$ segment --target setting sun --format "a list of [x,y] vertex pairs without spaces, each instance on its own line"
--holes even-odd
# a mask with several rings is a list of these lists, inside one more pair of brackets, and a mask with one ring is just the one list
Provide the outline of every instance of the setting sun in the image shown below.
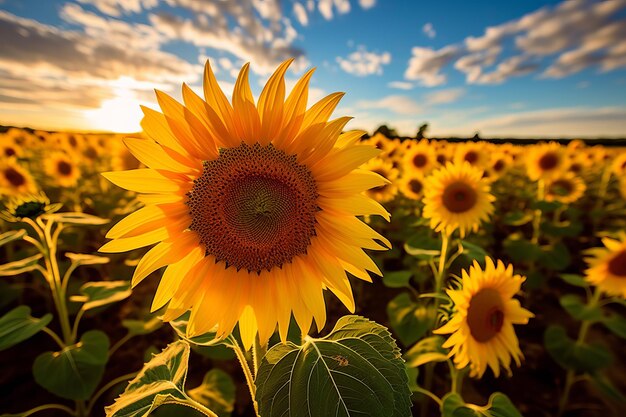
[[84,111],[85,117],[90,124],[91,128],[98,130],[110,131],[118,133],[124,133],[137,132],[141,130],[140,123],[142,117],[142,113],[139,105],[141,104],[138,100],[132,97],[127,93],[123,93],[112,99],[103,101],[101,107],[97,109]]

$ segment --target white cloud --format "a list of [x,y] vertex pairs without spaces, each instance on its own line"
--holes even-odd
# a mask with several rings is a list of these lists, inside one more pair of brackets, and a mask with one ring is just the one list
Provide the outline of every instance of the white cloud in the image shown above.
[[458,47],[451,45],[438,50],[435,50],[431,48],[415,47],[412,48],[412,56],[409,62],[409,66],[405,72],[405,78],[409,80],[418,80],[421,85],[431,87],[444,84],[447,79],[445,75],[440,72],[443,67],[458,57],[461,51]]
[[308,24],[308,17],[307,12],[304,6],[300,3],[296,2],[293,6],[293,12],[297,19],[299,23],[303,26],[307,26]]
[[352,53],[345,58],[337,57],[336,60],[342,70],[350,74],[358,76],[365,76],[375,74],[379,75],[383,73],[383,66],[389,64],[391,61],[391,54],[388,52],[383,52],[379,54],[374,52],[368,52],[363,46],[356,51]]
[[375,6],[376,4],[376,0],[359,0],[359,5],[364,9],[369,9]]
[[420,105],[412,99],[408,97],[400,95],[390,95],[377,100],[362,100],[357,102],[357,107],[360,109],[366,109],[387,110],[393,113],[403,115],[418,115],[422,110],[422,106]]
[[427,37],[432,39],[435,38],[436,34],[436,32],[432,23],[427,23],[422,27],[422,31]]
[[134,13],[138,13],[143,10],[152,8],[158,6],[158,0],[78,0],[80,3],[93,5],[95,7],[101,12],[108,15],[117,17],[123,14]]
[[351,8],[349,0],[318,0],[318,10],[326,20],[331,20],[334,16],[334,9],[340,14],[345,14],[350,12]]
[[446,89],[433,92],[425,95],[425,103],[431,105],[445,104],[455,102],[459,99],[465,95],[465,89],[461,88],[455,88],[451,89]]
[[410,82],[400,81],[394,81],[387,83],[388,87],[403,90],[410,90],[414,88],[414,84]]

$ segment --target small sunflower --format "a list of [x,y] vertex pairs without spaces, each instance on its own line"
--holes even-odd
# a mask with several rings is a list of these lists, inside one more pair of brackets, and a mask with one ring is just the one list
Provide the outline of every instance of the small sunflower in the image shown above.
[[505,175],[507,171],[513,164],[512,158],[509,154],[501,152],[496,152],[490,157],[490,162],[488,166],[485,170],[485,174],[484,177],[489,179],[491,182],[495,181]]
[[468,231],[477,231],[481,221],[487,220],[494,210],[493,203],[496,199],[490,192],[489,182],[482,178],[483,172],[465,162],[459,165],[450,163],[435,172],[425,179],[424,206],[423,216],[430,220],[431,227],[436,231],[441,231],[451,235],[458,228],[462,238]]
[[47,175],[58,185],[64,187],[71,187],[75,185],[80,177],[80,170],[68,155],[58,151],[51,154],[44,162],[44,169]]
[[605,248],[594,248],[587,250],[591,256],[585,259],[590,268],[586,270],[586,278],[588,282],[598,287],[599,290],[609,295],[620,296],[626,299],[626,232],[620,232],[617,239],[605,238],[601,240]]
[[454,161],[458,166],[464,162],[468,162],[471,166],[483,169],[488,165],[490,158],[490,154],[487,149],[485,143],[481,142],[469,142],[458,145],[455,154]]
[[341,132],[350,118],[329,119],[343,94],[334,92],[307,109],[308,87],[313,70],[308,71],[285,99],[284,76],[292,59],[280,65],[264,87],[256,104],[248,82],[249,64],[243,66],[235,84],[231,104],[219,86],[208,61],[204,73],[204,101],[183,83],[184,105],[158,90],[157,98],[163,113],[145,108],[142,126],[149,139],[128,138],[124,141],[133,154],[149,168],[102,174],[118,186],[140,193],[139,198],[146,205],[119,222],[106,235],[113,239],[100,249],[104,252],[122,252],[155,244],[137,265],[132,281],[134,287],[153,271],[167,265],[152,304],[153,311],[168,305],[162,319],[170,321],[191,310],[187,334],[191,336],[213,331],[221,338],[230,334],[237,322],[244,345],[249,349],[257,333],[262,343],[266,343],[277,327],[282,341],[286,340],[291,313],[303,332],[307,334],[314,319],[318,329],[324,328],[326,317],[323,289],[329,289],[352,311],[356,308],[346,271],[359,278],[371,281],[368,271],[381,274],[376,265],[362,249],[385,249],[377,240],[388,246],[390,242],[356,217],[378,214],[390,218],[384,207],[362,194],[368,189],[385,184],[386,179],[360,166],[381,152],[373,147],[359,144],[363,131]]
[[451,349],[449,355],[454,357],[454,362],[458,370],[470,365],[470,376],[480,378],[489,366],[496,377],[500,375],[500,365],[510,374],[511,359],[519,366],[523,358],[513,324],[527,324],[529,319],[534,317],[533,313],[521,307],[519,300],[512,298],[520,289],[525,277],[513,274],[513,265],[505,266],[501,261],[497,261],[497,265],[487,256],[484,272],[476,260],[468,271],[462,270],[461,288],[446,291],[456,307],[450,320],[433,333],[440,334],[451,334],[442,347]]
[[562,147],[557,142],[551,142],[532,146],[528,154],[526,161],[527,173],[531,180],[549,179],[558,175],[568,169],[568,159]]
[[22,194],[33,193],[37,191],[37,186],[32,176],[25,167],[19,164],[15,158],[11,157],[12,158],[0,158],[0,195],[18,195]]
[[623,178],[626,174],[626,151],[623,151],[615,157],[611,165],[612,173],[619,178]]
[[418,172],[425,175],[437,167],[437,156],[432,146],[431,147],[427,141],[423,140],[418,143],[413,145],[404,155],[403,160],[403,171],[409,173]]
[[548,201],[558,201],[564,204],[570,204],[578,200],[583,196],[586,189],[586,186],[583,180],[579,177],[570,172],[566,172],[550,180],[546,184],[546,192],[545,199]]
[[17,158],[22,156],[23,152],[22,148],[13,137],[7,136],[3,139],[0,134],[0,140],[3,142],[0,145],[0,158],[9,158],[13,157]]
[[405,173],[398,182],[398,187],[401,193],[406,197],[412,200],[421,200],[423,196],[424,190],[424,176],[416,171],[412,173]]
[[52,213],[61,208],[62,204],[58,203],[50,204],[50,201],[46,195],[41,191],[38,193],[21,195],[11,197],[5,205],[5,210],[0,212],[0,218],[10,222],[18,222],[25,218],[35,219],[36,218],[43,214]]
[[398,189],[396,182],[399,176],[399,171],[394,167],[392,162],[381,158],[375,158],[366,165],[366,169],[367,169],[379,175],[387,180],[387,182],[376,187],[369,189],[366,193],[369,197],[380,203],[384,203],[392,200],[397,195]]

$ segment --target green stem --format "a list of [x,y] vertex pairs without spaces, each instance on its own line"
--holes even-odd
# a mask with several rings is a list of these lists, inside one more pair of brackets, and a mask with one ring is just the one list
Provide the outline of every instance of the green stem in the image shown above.
[[116,385],[120,383],[128,380],[136,376],[139,373],[135,372],[133,373],[125,374],[110,381],[97,391],[90,399],[86,409],[86,415],[90,415],[92,409],[99,397],[103,395],[107,391]]
[[86,408],[85,401],[83,400],[76,400],[76,416],[79,417],[88,417],[88,415],[86,412]]
[[20,417],[26,417],[32,415],[41,411],[50,410],[54,409],[63,411],[75,417],[75,411],[66,406],[59,404],[46,404],[39,406],[35,407],[25,412],[19,414]]
[[50,336],[57,344],[61,349],[65,348],[66,346],[65,344],[57,334],[53,331],[47,327],[44,327],[42,330]]
[[78,312],[74,320],[74,323],[72,329],[72,339],[77,341],[78,337],[78,329],[80,321],[82,318],[85,312],[85,310],[81,308]]
[[[540,233],[540,229],[542,213],[541,209],[537,209],[534,211],[533,224],[532,222],[533,228],[533,234],[531,240],[532,243],[536,245],[539,243]],[[541,178],[538,182],[537,195],[537,201],[543,201],[545,197],[545,181]]]
[[249,390],[253,404],[256,416],[259,417],[258,406],[256,399],[256,386],[254,382],[254,378],[244,353],[239,344],[235,338],[229,335],[228,339],[230,343],[226,345],[232,349],[233,349],[239,362],[245,377]]
[[258,373],[259,365],[260,367],[260,362],[263,358],[265,356],[266,350],[264,346],[261,346],[259,338],[257,334],[254,340],[252,351],[253,365],[253,370],[255,378]]
[[125,343],[133,337],[134,336],[129,333],[128,333],[124,336],[110,348],[108,354],[109,358]]
[[418,386],[419,387],[414,387],[412,388],[414,392],[420,393],[428,397],[438,404],[439,407],[443,406],[442,405],[442,400],[433,393],[430,391],[422,388]]

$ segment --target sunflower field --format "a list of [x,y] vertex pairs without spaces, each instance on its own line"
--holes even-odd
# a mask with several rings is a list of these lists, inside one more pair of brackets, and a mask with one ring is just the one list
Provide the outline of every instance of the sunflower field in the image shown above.
[[184,84],[181,103],[157,90],[160,111],[143,107],[142,132],[132,135],[69,133],[11,128],[0,134],[0,345],[2,356],[0,411],[1,416],[291,416],[295,417],[356,416],[620,416],[626,409],[626,376],[623,350],[626,328],[626,148],[600,146],[579,140],[525,144],[395,138],[344,129],[349,117],[330,118],[343,94],[334,93],[315,103],[308,103],[309,70],[288,93],[283,78],[291,61],[279,66],[255,101],[250,90],[247,65],[241,70],[229,102],[207,63],[202,98]]

